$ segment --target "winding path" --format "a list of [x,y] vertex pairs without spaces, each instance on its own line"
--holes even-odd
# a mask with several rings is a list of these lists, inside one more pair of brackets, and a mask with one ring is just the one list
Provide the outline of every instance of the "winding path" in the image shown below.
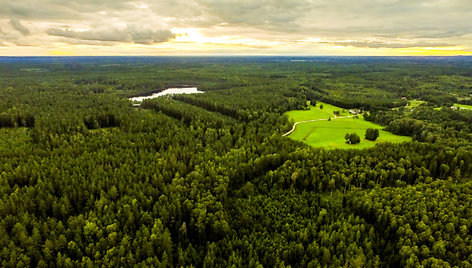
[[[329,118],[325,119],[318,119],[310,120],[295,122],[291,130],[288,132],[282,135],[284,137],[290,134],[296,129],[296,125],[300,124],[301,123],[313,122],[320,121],[324,121],[329,120]],[[333,118],[331,118],[331,120],[337,119],[350,118],[355,116],[351,116],[337,117],[336,116]]]

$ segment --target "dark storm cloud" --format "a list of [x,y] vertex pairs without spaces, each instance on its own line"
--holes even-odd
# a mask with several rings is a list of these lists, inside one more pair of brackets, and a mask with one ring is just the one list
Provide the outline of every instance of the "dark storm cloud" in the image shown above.
[[30,30],[23,25],[22,25],[20,21],[16,19],[11,19],[10,22],[9,22],[12,27],[19,32],[24,35],[30,35]]
[[151,44],[163,42],[173,39],[176,35],[169,30],[163,29],[159,29],[155,30],[151,29],[142,29],[135,26],[129,26],[124,29],[112,28],[82,31],[80,31],[65,29],[52,28],[46,31],[49,35],[81,40],[95,41],[114,42],[134,43],[141,44]]

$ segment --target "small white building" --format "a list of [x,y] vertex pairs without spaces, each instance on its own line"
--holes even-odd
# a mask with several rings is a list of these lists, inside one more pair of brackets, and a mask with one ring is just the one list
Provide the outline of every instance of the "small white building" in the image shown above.
[[351,114],[356,115],[361,113],[361,110],[359,109],[350,109],[349,112]]

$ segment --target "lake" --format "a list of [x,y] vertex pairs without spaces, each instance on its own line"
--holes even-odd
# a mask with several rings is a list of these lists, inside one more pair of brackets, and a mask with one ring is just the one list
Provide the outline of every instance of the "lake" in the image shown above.
[[179,94],[187,94],[204,93],[203,91],[199,91],[196,87],[188,87],[186,88],[169,88],[163,91],[149,95],[145,96],[141,96],[130,98],[131,101],[135,101],[140,102],[146,99],[150,99],[155,98],[162,96],[168,95]]

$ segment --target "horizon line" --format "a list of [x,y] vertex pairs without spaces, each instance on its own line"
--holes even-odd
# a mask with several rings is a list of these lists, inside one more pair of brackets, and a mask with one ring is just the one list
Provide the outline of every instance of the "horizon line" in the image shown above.
[[281,55],[275,54],[202,54],[200,55],[186,54],[184,55],[30,55],[24,56],[16,55],[8,56],[0,55],[0,58],[63,58],[86,57],[379,57],[383,57],[396,58],[394,57],[414,58],[423,57],[439,58],[464,57],[472,57],[472,55],[297,55],[285,54]]

